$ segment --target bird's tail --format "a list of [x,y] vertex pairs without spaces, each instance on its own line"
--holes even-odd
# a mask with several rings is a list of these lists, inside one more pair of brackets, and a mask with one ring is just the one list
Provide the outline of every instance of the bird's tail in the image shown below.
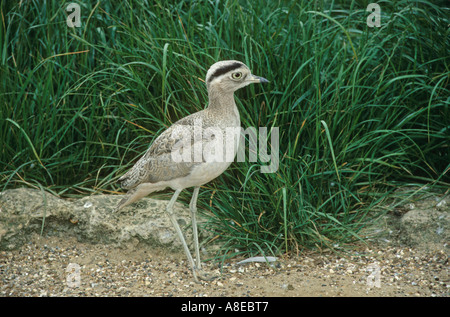
[[120,201],[114,211],[118,211],[128,205],[146,196],[151,193],[156,191],[160,191],[166,188],[168,186],[165,186],[159,183],[157,184],[148,183],[144,183],[128,191],[128,192],[124,198]]

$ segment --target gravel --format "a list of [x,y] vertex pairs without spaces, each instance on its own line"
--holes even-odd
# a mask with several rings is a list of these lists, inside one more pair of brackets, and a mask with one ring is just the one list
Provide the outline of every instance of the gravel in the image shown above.
[[230,263],[205,262],[204,267],[206,272],[216,274],[218,278],[210,282],[194,283],[183,254],[172,253],[151,249],[148,245],[138,244],[120,248],[108,245],[78,243],[74,238],[48,238],[36,236],[31,241],[18,250],[0,252],[0,296],[168,296],[191,296],[196,297],[221,296],[410,296],[449,297],[450,289],[448,254],[445,250],[419,250],[394,246],[357,246],[352,250],[340,254],[329,252],[318,253],[306,252],[296,256],[280,258],[276,265],[269,266],[265,263],[250,263],[242,265],[235,265],[240,259],[232,259]]

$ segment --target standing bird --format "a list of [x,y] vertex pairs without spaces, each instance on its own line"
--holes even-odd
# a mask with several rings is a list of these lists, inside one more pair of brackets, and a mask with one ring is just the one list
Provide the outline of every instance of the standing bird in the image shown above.
[[[126,173],[118,180],[123,189],[129,190],[127,194],[119,203],[116,210],[120,209],[155,191],[159,191],[169,187],[176,191],[167,205],[166,210],[181,242],[192,269],[195,281],[209,279],[201,270],[196,217],[198,193],[201,185],[207,183],[217,177],[225,171],[234,159],[239,143],[233,135],[233,145],[226,144],[224,137],[230,141],[229,131],[240,132],[240,116],[234,98],[234,92],[252,83],[265,83],[269,81],[264,78],[252,75],[250,69],[244,63],[234,60],[227,60],[214,63],[208,71],[206,76],[209,104],[205,109],[183,118],[176,122],[156,138],[142,158]],[[190,205],[196,259],[195,263],[187,245],[182,232],[173,213],[173,206],[181,191],[189,187],[194,187]]]

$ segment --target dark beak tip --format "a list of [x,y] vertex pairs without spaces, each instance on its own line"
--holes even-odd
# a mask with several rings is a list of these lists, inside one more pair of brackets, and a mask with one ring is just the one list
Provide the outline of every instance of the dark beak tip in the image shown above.
[[260,83],[268,83],[270,82],[266,79],[262,77],[259,77],[260,81]]

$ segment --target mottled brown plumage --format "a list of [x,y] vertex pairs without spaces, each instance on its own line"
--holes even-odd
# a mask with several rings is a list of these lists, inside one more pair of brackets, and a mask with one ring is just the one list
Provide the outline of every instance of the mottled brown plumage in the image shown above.
[[[169,187],[176,191],[167,206],[167,211],[181,241],[193,271],[194,279],[198,281],[197,276],[205,280],[205,276],[200,271],[201,267],[196,222],[196,203],[200,186],[221,175],[232,162],[224,157],[235,159],[239,137],[235,136],[232,146],[224,143],[228,132],[240,127],[240,117],[234,98],[234,91],[253,83],[268,82],[263,78],[252,75],[248,67],[241,62],[232,60],[218,62],[211,66],[207,73],[206,79],[209,101],[208,107],[203,110],[190,115],[176,122],[156,138],[142,158],[126,173],[118,180],[122,188],[129,190],[127,194],[118,204],[117,211],[153,192]],[[194,191],[190,205],[193,225],[195,250],[197,263],[195,264],[176,220],[172,212],[172,208],[180,192],[187,187],[194,187]],[[182,156],[184,160],[175,159]],[[209,153],[206,149],[212,149]],[[211,161],[211,157],[217,158]]]

